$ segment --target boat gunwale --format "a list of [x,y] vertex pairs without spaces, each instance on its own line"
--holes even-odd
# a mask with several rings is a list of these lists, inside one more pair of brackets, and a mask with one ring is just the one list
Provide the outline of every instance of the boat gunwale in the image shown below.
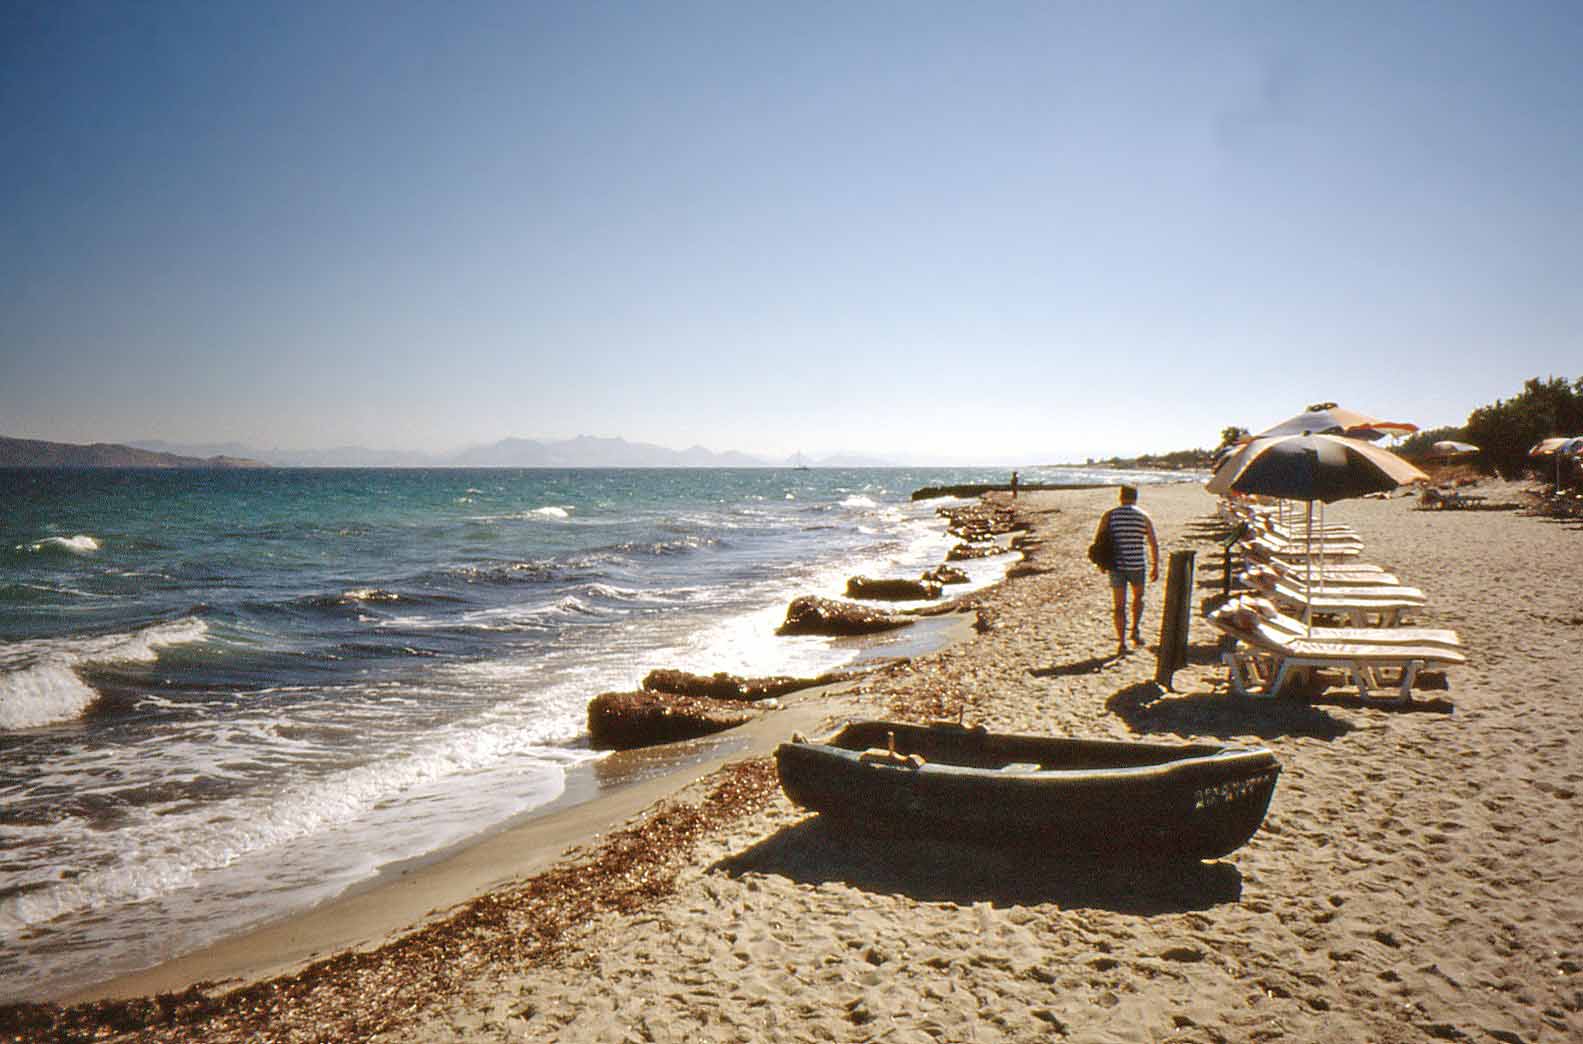
[[[866,719],[846,722],[828,735],[817,738],[794,737],[781,747],[797,747],[844,761],[857,761],[863,768],[892,768],[903,772],[1029,780],[1037,782],[1077,782],[1083,778],[1142,781],[1154,777],[1210,769],[1220,772],[1246,761],[1249,769],[1280,771],[1280,763],[1269,748],[1209,743],[1169,743],[992,732],[981,726],[967,727],[950,721],[925,724]],[[922,765],[893,765],[880,761],[861,761],[864,750],[869,749],[864,734],[894,732],[944,740],[978,738],[1000,744],[1100,754],[1111,748],[1162,756],[1158,759],[1118,766],[1060,767],[1016,770],[1014,761],[995,767],[959,764],[946,759],[926,759]]]
[[1018,769],[1011,767],[993,768],[961,765],[939,760],[927,760],[921,765],[891,764],[881,761],[863,761],[863,751],[810,740],[782,745],[801,748],[812,754],[858,765],[865,770],[944,776],[955,776],[1027,781],[1031,783],[1129,781],[1143,782],[1150,779],[1185,775],[1196,769],[1213,768],[1218,770],[1240,766],[1239,762],[1247,762],[1250,774],[1279,768],[1272,751],[1262,748],[1222,747],[1210,754],[1177,758],[1155,763],[1106,767]]

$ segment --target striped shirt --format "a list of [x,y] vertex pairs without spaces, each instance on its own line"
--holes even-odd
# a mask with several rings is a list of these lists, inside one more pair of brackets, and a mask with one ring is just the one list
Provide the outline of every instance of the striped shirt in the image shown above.
[[1147,546],[1147,536],[1151,523],[1148,515],[1135,505],[1125,504],[1111,510],[1107,517],[1115,551],[1115,570],[1144,570],[1148,565]]

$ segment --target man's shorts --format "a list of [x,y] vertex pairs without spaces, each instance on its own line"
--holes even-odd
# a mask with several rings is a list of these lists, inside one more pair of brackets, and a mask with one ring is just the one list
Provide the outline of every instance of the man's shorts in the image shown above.
[[1146,571],[1143,567],[1136,569],[1111,569],[1110,574],[1110,582],[1113,589],[1120,590],[1130,583],[1141,591],[1145,587]]

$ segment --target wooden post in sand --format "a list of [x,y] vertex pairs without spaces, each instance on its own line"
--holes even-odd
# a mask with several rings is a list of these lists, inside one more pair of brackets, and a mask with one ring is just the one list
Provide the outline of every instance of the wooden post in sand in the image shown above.
[[1158,648],[1155,681],[1165,689],[1170,690],[1174,672],[1186,665],[1188,638],[1191,620],[1195,557],[1195,551],[1175,551],[1170,554],[1160,641]]

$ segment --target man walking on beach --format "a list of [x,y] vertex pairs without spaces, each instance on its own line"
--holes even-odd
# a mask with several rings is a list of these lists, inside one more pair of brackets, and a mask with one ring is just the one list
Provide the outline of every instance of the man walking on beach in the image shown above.
[[1100,530],[1108,527],[1114,550],[1110,576],[1113,598],[1113,619],[1118,642],[1118,656],[1127,653],[1127,628],[1126,595],[1129,585],[1132,590],[1132,614],[1131,637],[1135,647],[1142,647],[1141,618],[1144,601],[1146,564],[1149,580],[1158,581],[1158,545],[1152,519],[1136,505],[1138,491],[1136,487],[1125,485],[1120,488],[1119,506],[1108,511],[1100,520]]

